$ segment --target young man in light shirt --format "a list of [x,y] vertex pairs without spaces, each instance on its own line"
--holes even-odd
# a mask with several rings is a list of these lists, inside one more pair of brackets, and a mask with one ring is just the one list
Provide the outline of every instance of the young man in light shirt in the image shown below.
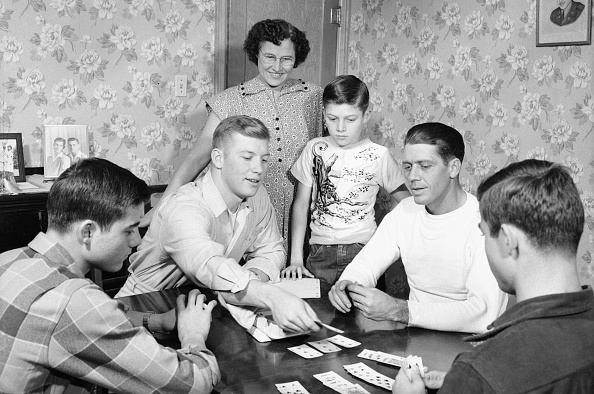
[[[353,306],[361,311],[364,316],[376,320],[391,320],[414,326],[437,330],[477,333],[486,331],[488,325],[505,310],[507,296],[499,289],[487,262],[484,245],[484,237],[478,228],[479,219],[478,202],[474,196],[464,191],[458,180],[464,154],[464,141],[459,131],[440,123],[426,123],[412,127],[407,134],[403,153],[402,170],[413,197],[405,199],[385,217],[372,238],[346,269],[328,295],[332,303],[340,312],[347,312]],[[375,288],[377,281],[390,265],[401,257],[410,287],[409,300],[396,299]]]
[[216,291],[225,303],[242,306],[246,305],[270,309],[277,324],[284,329],[294,331],[319,331],[316,314],[307,303],[294,295],[268,283],[279,279],[281,270],[285,263],[285,253],[276,220],[275,212],[265,188],[261,184],[268,168],[270,134],[265,125],[257,119],[242,114],[225,118],[214,131],[210,169],[199,179],[182,187],[162,201],[137,252],[130,257],[130,277],[116,297],[144,293],[193,283]]

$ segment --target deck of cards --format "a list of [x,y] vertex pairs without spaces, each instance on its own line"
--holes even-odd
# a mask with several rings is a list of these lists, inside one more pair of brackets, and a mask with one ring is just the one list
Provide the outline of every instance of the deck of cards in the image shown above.
[[421,357],[409,355],[405,360],[405,371],[410,381],[411,380],[412,382],[412,368],[414,365],[418,366],[421,376],[424,377],[424,370],[422,361]]

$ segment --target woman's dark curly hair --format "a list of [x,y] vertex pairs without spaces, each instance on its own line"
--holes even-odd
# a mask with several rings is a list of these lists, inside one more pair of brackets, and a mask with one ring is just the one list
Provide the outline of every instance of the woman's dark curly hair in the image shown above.
[[250,61],[257,65],[258,63],[258,55],[260,50],[261,44],[267,41],[272,43],[278,46],[283,41],[288,38],[294,43],[296,60],[295,58],[294,68],[296,68],[305,61],[310,50],[309,42],[304,33],[285,20],[279,19],[268,19],[256,23],[249,31],[244,44],[244,50],[247,54]]

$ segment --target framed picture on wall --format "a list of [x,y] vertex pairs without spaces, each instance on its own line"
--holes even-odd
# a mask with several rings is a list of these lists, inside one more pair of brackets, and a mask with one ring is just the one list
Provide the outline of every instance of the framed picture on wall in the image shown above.
[[25,175],[24,161],[22,139],[22,133],[0,133],[0,171],[8,173],[4,175],[14,176],[16,182],[23,182],[26,180]]
[[537,0],[537,9],[536,46],[558,46],[581,45],[587,45],[591,44],[592,16],[592,0]]
[[44,177],[49,178],[56,178],[65,170],[78,161],[89,156],[89,147],[87,129],[87,125],[45,125],[44,136],[44,150],[45,154],[44,171]]

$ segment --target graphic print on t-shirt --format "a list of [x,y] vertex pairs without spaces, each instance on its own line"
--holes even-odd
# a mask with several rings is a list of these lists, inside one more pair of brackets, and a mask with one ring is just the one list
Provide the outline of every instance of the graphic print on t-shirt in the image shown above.
[[[368,212],[358,207],[364,207],[369,203],[361,200],[362,195],[369,189],[369,184],[373,179],[375,174],[366,172],[364,168],[348,167],[344,160],[339,161],[345,166],[341,169],[332,169],[339,158],[335,152],[325,161],[322,152],[328,149],[328,142],[320,141],[312,146],[313,157],[312,172],[314,180],[314,188],[312,202],[312,218],[319,226],[331,227],[330,220],[327,216],[338,219],[347,224],[362,220]],[[370,161],[378,158],[371,152],[365,150],[354,156],[356,160]],[[338,192],[338,182],[343,182],[342,193]],[[353,185],[345,190],[344,185]]]

